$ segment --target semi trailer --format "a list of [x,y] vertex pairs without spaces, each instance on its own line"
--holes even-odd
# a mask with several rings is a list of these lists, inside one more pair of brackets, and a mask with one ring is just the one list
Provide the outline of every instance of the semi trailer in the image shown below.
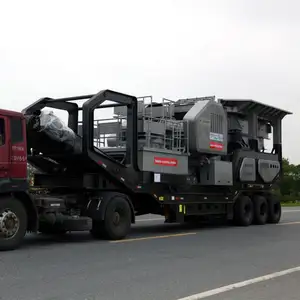
[[[254,224],[279,223],[281,216],[281,203],[272,190],[280,178],[282,169],[282,121],[285,116],[292,113],[252,100],[238,99],[218,99],[214,97],[191,98],[174,101],[165,99],[155,103],[151,97],[136,97],[109,90],[103,90],[96,94],[55,99],[51,98],[42,98],[27,107],[21,113],[0,109],[0,250],[13,250],[21,245],[27,232],[50,234],[63,234],[69,231],[90,231],[92,237],[116,240],[125,238],[128,234],[136,216],[150,213],[164,216],[166,223],[196,222],[207,217],[221,217],[239,226],[248,226]],[[97,120],[97,112],[104,108],[111,108],[113,117],[108,119],[103,115]],[[65,123],[52,111],[57,109],[67,112],[68,119]],[[272,132],[272,148],[268,152],[264,144]],[[32,178],[28,181],[28,164],[35,169]]]

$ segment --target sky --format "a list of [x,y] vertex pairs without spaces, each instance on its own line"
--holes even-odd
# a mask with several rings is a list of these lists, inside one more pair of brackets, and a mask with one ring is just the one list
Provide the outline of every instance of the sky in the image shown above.
[[104,89],[110,89],[137,96],[152,95],[157,101],[163,97],[174,100],[181,98],[209,96],[214,95],[220,98],[241,98],[252,99],[284,109],[292,111],[293,115],[286,117],[283,122],[283,155],[295,163],[300,163],[300,118],[300,109],[298,105],[300,98],[300,2],[289,0],[153,0],[67,1],[13,1],[0,0],[0,107],[19,111],[37,99],[45,96],[52,97],[61,97],[95,93]]

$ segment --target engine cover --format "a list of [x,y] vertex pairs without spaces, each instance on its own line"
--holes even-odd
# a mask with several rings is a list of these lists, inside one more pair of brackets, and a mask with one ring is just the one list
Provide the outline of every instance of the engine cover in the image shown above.
[[185,131],[185,135],[188,136],[190,152],[206,153],[211,154],[227,154],[227,133],[228,131],[227,116],[226,112],[221,104],[211,99],[212,100],[201,100],[196,102],[183,118],[183,120],[187,121]]
[[280,171],[280,163],[277,161],[263,159],[259,159],[258,162],[258,172],[265,183],[269,183],[272,182],[279,173]]

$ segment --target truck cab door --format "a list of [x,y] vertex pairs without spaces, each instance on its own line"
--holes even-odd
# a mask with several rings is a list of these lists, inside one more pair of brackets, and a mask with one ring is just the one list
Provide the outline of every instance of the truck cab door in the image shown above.
[[7,178],[9,171],[10,165],[10,156],[9,145],[8,124],[8,118],[0,115],[0,178],[6,177]]

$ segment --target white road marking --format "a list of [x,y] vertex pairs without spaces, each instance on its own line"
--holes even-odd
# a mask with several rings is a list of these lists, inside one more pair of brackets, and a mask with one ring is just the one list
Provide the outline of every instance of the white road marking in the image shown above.
[[110,243],[120,243],[131,242],[145,240],[157,239],[161,239],[175,237],[179,237],[191,235],[195,235],[198,233],[194,232],[188,232],[186,233],[180,233],[167,235],[155,236],[141,237],[129,239],[125,239],[121,240],[110,241]]
[[279,226],[280,225],[295,225],[300,224],[300,221],[296,221],[292,222],[287,222],[275,224]]
[[232,284],[218,288],[206,291],[201,293],[178,299],[179,300],[197,300],[206,298],[215,295],[226,292],[243,287],[268,280],[283,276],[296,272],[300,271],[300,266],[292,268],[285,270],[284,270],[266,275],[248,280]]
[[152,218],[150,219],[139,219],[135,221],[137,222],[141,222],[156,221],[160,221],[158,220],[162,221],[165,219],[163,218]]
[[[136,222],[146,222],[157,221],[164,220],[164,218],[149,218],[147,219],[137,219]],[[296,212],[300,212],[300,209],[296,209],[298,210],[283,210],[283,213],[289,213]]]
[[294,210],[283,210],[283,213],[289,213],[296,212],[300,212],[300,209],[296,209]]

